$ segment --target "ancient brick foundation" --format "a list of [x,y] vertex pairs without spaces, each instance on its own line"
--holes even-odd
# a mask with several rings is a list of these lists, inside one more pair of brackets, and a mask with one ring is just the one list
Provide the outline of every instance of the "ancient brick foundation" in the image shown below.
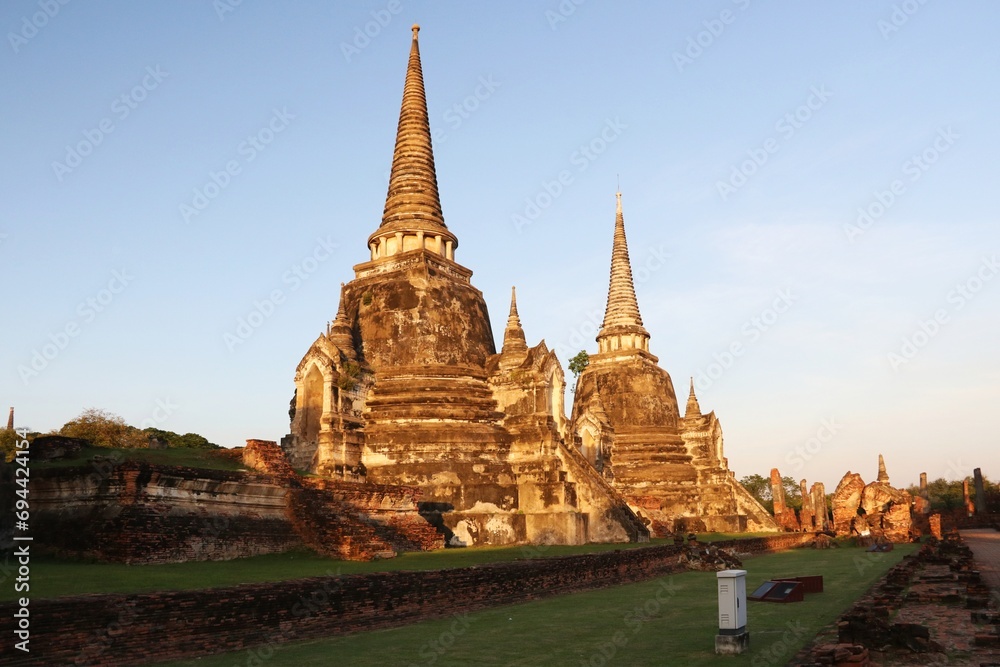
[[[937,654],[942,660],[947,649],[935,640],[935,630],[940,641],[957,627],[947,624],[945,629],[906,621],[903,610],[909,606],[930,606],[934,617],[943,616],[949,608],[973,623],[989,623],[995,614],[986,610],[989,605],[989,589],[982,584],[979,573],[973,569],[973,553],[962,544],[956,533],[940,541],[933,538],[915,554],[906,557],[889,571],[836,622],[837,643],[819,640],[803,648],[788,664],[799,666],[870,664],[870,652],[876,652],[893,664],[943,664],[930,656],[920,657],[913,654]],[[976,646],[1000,646],[1000,637],[994,629],[991,634],[975,635]],[[858,560],[858,567],[865,567],[867,558],[877,559],[880,554],[867,553]]]
[[125,563],[162,563],[195,560],[223,560],[284,551],[303,544],[285,515],[286,489],[267,476],[231,471],[208,470],[127,462],[99,468],[91,467],[41,469],[33,472],[31,483],[34,541],[39,552]]
[[285,551],[305,545],[330,557],[358,560],[395,556],[398,552],[443,548],[443,537],[418,512],[419,490],[407,487],[300,479],[274,442],[250,440],[242,455],[245,461],[265,474],[162,466],[131,462],[95,467],[41,469],[31,479],[35,541],[39,552],[125,563],[157,563],[230,559]]
[[[31,654],[11,656],[8,665],[78,664],[83,665],[139,664],[155,660],[177,659],[262,646],[270,650],[288,640],[324,637],[388,627],[500,605],[523,602],[551,595],[641,581],[685,570],[678,560],[686,547],[670,545],[568,557],[546,558],[440,571],[390,572],[305,579],[204,590],[134,595],[94,595],[32,601]],[[801,533],[712,543],[714,547],[749,554],[787,549],[807,543],[812,537]],[[14,603],[0,603],[0,634],[12,635]]]

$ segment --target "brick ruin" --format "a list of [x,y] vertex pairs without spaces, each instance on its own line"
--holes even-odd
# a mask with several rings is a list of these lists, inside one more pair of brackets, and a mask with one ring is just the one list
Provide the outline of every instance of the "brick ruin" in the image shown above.
[[776,521],[782,529],[788,532],[794,532],[802,529],[799,519],[794,509],[786,505],[786,498],[782,479],[778,468],[772,468],[770,475],[771,490],[774,515]]
[[338,481],[301,478],[290,466],[275,442],[251,440],[243,451],[244,462],[259,472],[208,470],[130,462],[99,461],[88,467],[38,469],[32,475],[31,488],[36,545],[50,554],[127,563],[161,563],[197,560],[222,560],[281,552],[307,546],[319,553],[342,559],[357,560],[396,556],[399,552],[443,548],[443,537],[418,513],[419,490],[409,487],[368,484],[363,486]]
[[912,497],[908,492],[891,486],[883,458],[880,453],[877,480],[866,485],[860,475],[849,471],[839,483],[831,501],[834,521],[833,529],[838,536],[854,536],[881,538],[893,542],[908,542],[914,527],[911,513]]
[[[865,665],[970,664],[993,665],[1000,645],[996,604],[975,565],[972,551],[964,545],[957,532],[925,542],[917,553],[909,555],[891,569],[862,597],[836,620],[836,634],[823,633],[797,653],[787,664],[802,667],[818,667],[824,665]],[[874,566],[883,554],[870,553],[856,562],[859,571]]]
[[774,520],[781,530],[787,532],[827,532],[833,529],[826,498],[825,487],[822,482],[814,482],[810,488],[806,479],[800,480],[799,485],[801,508],[797,510],[788,504],[782,479],[779,469],[773,468],[770,474],[770,483]]
[[355,279],[341,287],[337,314],[307,351],[296,370],[289,433],[281,443],[293,467],[346,481],[419,487],[421,511],[456,545],[640,541],[678,529],[744,531],[777,530],[772,518],[736,481],[723,454],[721,425],[714,413],[702,414],[692,390],[685,416],[680,415],[671,378],[650,352],[635,299],[619,193],[615,223],[608,304],[597,353],[579,378],[571,419],[564,417],[565,377],[559,361],[543,341],[529,347],[512,297],[502,347],[497,353],[484,296],[471,283],[472,271],[456,262],[457,236],[445,225],[437,184],[417,34],[414,26],[387,195],[381,223],[368,239],[368,260],[354,266]]
[[[883,456],[879,454],[877,481],[866,484],[860,474],[848,471],[841,480],[830,500],[831,508],[827,507],[825,488],[822,482],[815,482],[810,488],[804,478],[799,484],[802,506],[798,511],[788,505],[779,469],[772,469],[770,478],[774,520],[784,532],[831,532],[839,536],[870,536],[896,542],[908,541],[916,535],[940,535],[943,520],[954,526],[957,517],[932,514],[926,473],[920,473],[919,493],[915,496],[890,484]],[[972,504],[968,497],[968,479],[963,484],[965,492],[962,511],[972,515]]]

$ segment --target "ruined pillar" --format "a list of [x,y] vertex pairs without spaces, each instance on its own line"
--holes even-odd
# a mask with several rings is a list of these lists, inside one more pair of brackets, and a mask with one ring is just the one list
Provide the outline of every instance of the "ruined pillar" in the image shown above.
[[932,535],[939,540],[942,539],[941,522],[941,515],[938,513],[934,513],[929,518],[929,526],[931,535]]
[[831,528],[826,502],[825,485],[821,482],[817,482],[812,485],[810,494],[812,498],[815,527],[816,531],[825,531]]
[[793,532],[801,529],[799,520],[794,509],[787,507],[781,476],[777,468],[771,470],[772,497],[774,505],[774,511],[775,519],[779,526],[785,530]]
[[980,467],[973,470],[974,477],[975,489],[976,493],[975,506],[975,514],[986,514],[986,500],[984,482]]
[[7,431],[14,431],[14,407],[9,407],[9,414],[7,424]]
[[920,480],[919,493],[914,499],[913,510],[915,514],[925,515],[930,513],[930,502],[927,484],[927,474],[924,472],[920,474]]
[[770,476],[772,491],[772,497],[774,509],[774,515],[777,517],[785,512],[786,508],[784,491],[780,474],[777,468],[771,470]]
[[972,515],[974,511],[970,495],[969,482],[968,478],[963,480],[963,508],[968,516]]
[[800,493],[802,500],[802,508],[800,512],[799,520],[803,531],[811,531],[815,529],[814,524],[814,518],[815,514],[813,498],[807,488],[807,481],[803,478],[800,482]]

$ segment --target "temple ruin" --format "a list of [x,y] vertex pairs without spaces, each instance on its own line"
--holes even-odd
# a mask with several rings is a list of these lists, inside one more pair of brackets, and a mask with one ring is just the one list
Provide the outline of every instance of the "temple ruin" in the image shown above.
[[834,529],[837,535],[883,538],[893,542],[904,542],[910,539],[913,522],[911,514],[912,497],[908,492],[891,486],[883,458],[880,453],[877,480],[866,485],[860,475],[849,471],[841,480],[832,498]]
[[336,315],[308,350],[296,370],[290,431],[281,444],[293,467],[350,482],[420,488],[420,511],[456,545],[640,541],[675,530],[777,530],[771,515],[736,481],[724,455],[721,424],[713,412],[702,414],[692,386],[684,416],[680,415],[671,378],[649,351],[649,334],[642,325],[632,280],[620,193],[617,197],[607,309],[597,340],[599,349],[579,378],[570,420],[564,414],[565,378],[560,362],[543,341],[529,347],[513,293],[501,348],[497,353],[485,299],[471,281],[472,271],[457,262],[458,236],[445,225],[437,184],[418,41],[418,27],[414,25],[388,190],[381,223],[368,239],[367,259],[354,267],[355,279],[342,286]]

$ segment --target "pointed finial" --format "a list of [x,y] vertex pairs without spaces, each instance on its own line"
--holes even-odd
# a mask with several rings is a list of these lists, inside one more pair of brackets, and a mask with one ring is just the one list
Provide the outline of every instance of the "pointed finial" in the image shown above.
[[884,461],[883,455],[879,454],[878,474],[877,481],[879,482],[889,484],[889,477],[887,473]]
[[420,28],[419,24],[414,23],[412,27],[413,39],[413,40],[417,40],[418,38],[418,33],[420,29]]
[[685,411],[685,418],[698,417],[702,414],[695,392],[693,377],[690,377],[690,388],[689,395]]
[[516,289],[512,286],[510,311],[504,334],[504,338],[501,350],[501,367],[513,367],[521,364],[527,356],[528,349],[524,332],[519,317],[516,304]]
[[622,215],[622,199],[621,201],[622,194],[619,190],[616,194],[616,215]]

